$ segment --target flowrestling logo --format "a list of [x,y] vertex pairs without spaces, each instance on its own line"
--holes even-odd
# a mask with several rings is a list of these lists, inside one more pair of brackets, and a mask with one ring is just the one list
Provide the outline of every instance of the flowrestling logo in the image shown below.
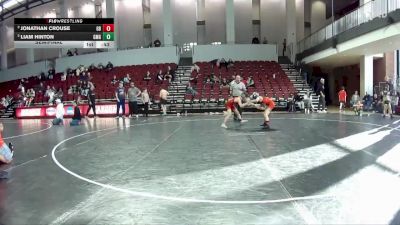
[[20,117],[34,117],[41,116],[41,108],[34,108],[32,109],[21,109],[20,113]]
[[46,111],[46,115],[49,116],[54,116],[56,113],[56,109],[53,107],[49,107],[51,108],[47,108]]

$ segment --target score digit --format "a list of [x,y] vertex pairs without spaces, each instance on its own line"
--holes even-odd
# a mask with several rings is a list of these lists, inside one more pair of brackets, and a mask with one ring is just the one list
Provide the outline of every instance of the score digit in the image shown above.
[[114,24],[103,24],[103,32],[114,32]]

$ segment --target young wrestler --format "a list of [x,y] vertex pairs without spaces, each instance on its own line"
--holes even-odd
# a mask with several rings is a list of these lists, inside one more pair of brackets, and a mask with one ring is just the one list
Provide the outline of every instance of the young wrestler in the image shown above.
[[275,105],[274,101],[271,98],[259,96],[259,94],[257,93],[253,93],[251,97],[253,98],[252,102],[261,105],[256,105],[256,108],[263,111],[264,119],[264,123],[259,126],[263,126],[264,129],[269,129],[269,123],[270,121],[269,116],[272,110],[274,109]]
[[243,120],[238,110],[235,106],[235,104],[240,104],[238,105],[242,108],[248,105],[250,102],[243,104],[241,100],[239,101],[241,102],[235,102],[235,100],[234,98],[230,98],[226,103],[226,112],[224,112],[225,117],[223,122],[220,127],[227,128],[227,126],[226,124],[232,114],[233,111],[241,123],[247,122],[247,120]]

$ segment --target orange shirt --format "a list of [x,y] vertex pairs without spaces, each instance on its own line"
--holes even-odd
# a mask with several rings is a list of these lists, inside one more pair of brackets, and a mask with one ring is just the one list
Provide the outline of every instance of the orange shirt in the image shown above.
[[1,148],[4,144],[4,140],[3,140],[1,132],[0,133],[0,146]]
[[345,90],[341,90],[341,92],[340,90],[338,94],[339,98],[339,101],[344,102],[346,101],[347,95],[346,91]]
[[266,97],[263,97],[262,103],[266,105],[267,106],[272,110],[275,106],[275,105],[274,101],[270,98]]

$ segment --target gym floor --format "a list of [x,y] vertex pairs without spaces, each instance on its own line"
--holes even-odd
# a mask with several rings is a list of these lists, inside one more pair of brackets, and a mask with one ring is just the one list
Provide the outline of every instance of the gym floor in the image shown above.
[[385,119],[378,115],[360,117],[336,114],[314,114],[310,115],[274,113],[271,120],[271,130],[262,130],[259,125],[263,122],[261,114],[244,115],[250,122],[242,124],[230,122],[227,130],[220,127],[222,115],[208,115],[180,117],[173,116],[130,119],[99,118],[83,120],[83,125],[78,127],[61,126],[52,128],[49,120],[4,120],[6,142],[13,142],[16,148],[12,165],[3,165],[1,170],[8,172],[9,179],[0,180],[0,224],[7,224],[186,224],[190,225],[239,224],[400,224],[400,118]]

